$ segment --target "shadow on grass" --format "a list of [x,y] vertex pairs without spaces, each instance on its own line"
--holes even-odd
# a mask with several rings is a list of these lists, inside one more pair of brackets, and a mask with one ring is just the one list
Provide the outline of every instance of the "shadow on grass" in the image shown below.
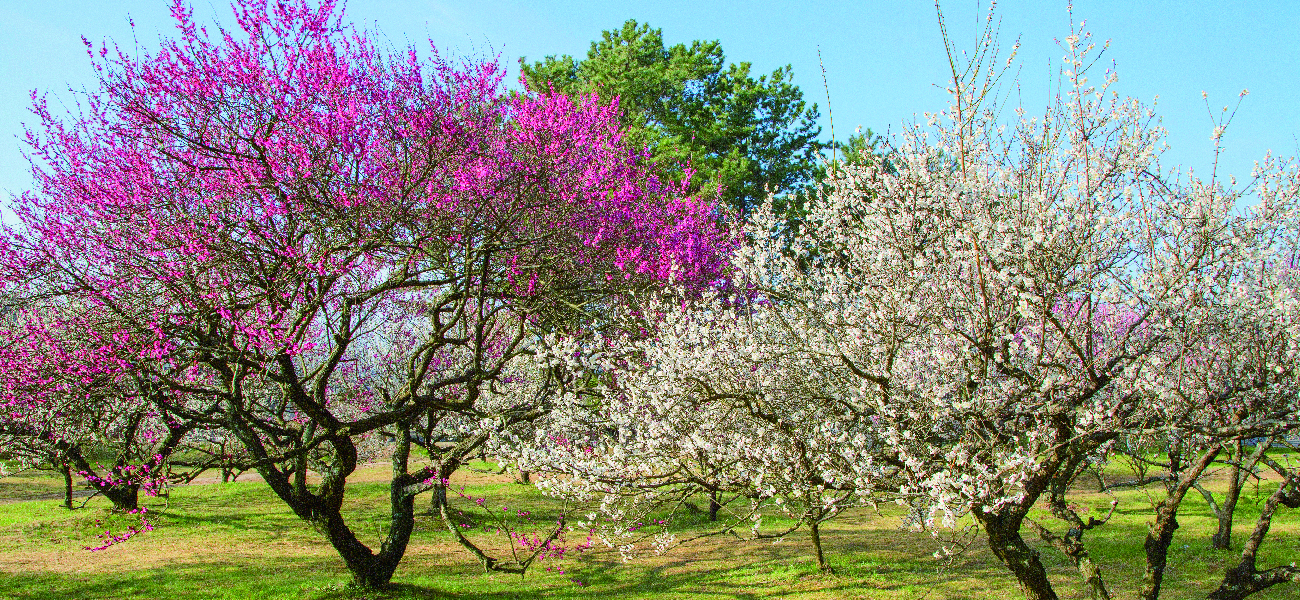
[[953,583],[954,578],[932,571],[923,575],[911,564],[895,565],[908,576],[879,578],[885,565],[837,565],[843,573],[833,576],[818,574],[811,565],[766,552],[751,552],[716,568],[702,568],[690,559],[676,559],[650,566],[603,560],[586,561],[576,572],[562,575],[540,571],[523,578],[501,574],[487,575],[463,563],[408,565],[399,571],[396,583],[382,590],[359,590],[347,584],[348,577],[334,557],[272,557],[252,563],[238,560],[175,564],[162,567],[96,575],[77,574],[13,573],[0,577],[0,597],[21,600],[60,600],[68,598],[188,598],[211,599],[258,598],[305,598],[313,600],[378,600],[450,598],[472,600],[678,597],[747,600],[816,594],[820,597],[839,597],[874,590],[882,597],[897,598],[910,589]]
[[192,511],[173,511],[165,509],[150,510],[156,519],[164,522],[167,527],[190,528],[207,527],[222,528],[240,531],[259,531],[271,534],[281,534],[288,530],[303,528],[302,521],[291,513],[286,514],[244,513],[234,512],[211,514],[198,514]]
[[310,595],[312,588],[340,578],[338,562],[319,557],[305,556],[254,561],[240,560],[171,564],[159,567],[96,574],[8,573],[0,577],[0,598],[28,600],[48,600],[74,598],[196,598],[219,599],[252,598],[300,598]]

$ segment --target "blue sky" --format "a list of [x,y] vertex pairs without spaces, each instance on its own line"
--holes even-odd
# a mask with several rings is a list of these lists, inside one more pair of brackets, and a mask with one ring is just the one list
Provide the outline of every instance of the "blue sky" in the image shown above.
[[[604,0],[532,1],[351,0],[346,7],[350,20],[381,31],[394,42],[433,40],[440,49],[462,55],[496,55],[513,68],[520,55],[536,60],[549,53],[584,56],[591,40],[630,17],[662,29],[668,43],[718,38],[731,61],[750,61],[760,73],[790,63],[806,97],[821,106],[824,137],[829,137],[826,101],[817,52],[821,48],[838,138],[861,126],[881,132],[923,112],[941,109],[947,99],[938,85],[946,81],[947,67],[932,3],[925,0],[861,0],[853,2],[738,2],[687,0],[635,3]],[[1085,19],[1097,39],[1112,41],[1106,56],[1119,66],[1119,93],[1150,102],[1156,95],[1171,149],[1163,161],[1206,171],[1212,159],[1211,124],[1201,92],[1206,91],[1215,110],[1234,103],[1241,89],[1251,90],[1225,138],[1227,150],[1219,171],[1245,175],[1268,148],[1281,155],[1300,154],[1300,61],[1296,59],[1300,28],[1300,3],[1293,0],[1220,2],[1193,0],[1076,0],[1074,17]],[[146,48],[173,34],[166,0],[3,0],[0,4],[0,152],[0,196],[24,191],[31,184],[19,140],[32,88],[51,92],[66,102],[75,98],[66,90],[95,86],[80,36],[134,46],[128,15],[135,21],[137,42]],[[1021,39],[1021,97],[1029,109],[1041,108],[1062,53],[1053,41],[1070,32],[1065,2],[1050,0],[1004,0],[997,4],[1004,46]],[[972,47],[987,1],[944,1],[950,32],[961,47]],[[205,20],[229,13],[227,0],[197,0],[196,13]]]

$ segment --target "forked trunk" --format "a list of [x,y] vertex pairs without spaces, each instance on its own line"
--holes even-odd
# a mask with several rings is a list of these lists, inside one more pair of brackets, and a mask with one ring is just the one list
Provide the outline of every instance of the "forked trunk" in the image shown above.
[[373,553],[367,546],[358,540],[339,514],[335,513],[327,516],[320,522],[328,540],[344,561],[356,585],[369,589],[382,588],[389,583],[401,558],[400,554],[382,552],[378,554]]
[[[408,471],[410,444],[409,430],[401,429],[392,457],[392,478],[390,486],[390,517],[387,533],[376,553],[358,539],[341,514],[347,477],[355,470],[357,462],[356,449],[349,437],[339,436],[330,440],[334,453],[332,468],[323,473],[317,492],[307,486],[305,459],[300,457],[292,469],[280,470],[273,464],[259,465],[258,470],[271,488],[301,518],[315,524],[343,559],[356,585],[369,589],[386,587],[404,555],[414,526],[414,501],[416,480]],[[240,435],[248,432],[236,430]]]
[[995,514],[978,512],[974,515],[985,530],[991,550],[1015,576],[1027,600],[1057,600],[1058,598],[1048,578],[1037,551],[1028,546],[1021,535],[1019,529],[1022,518],[1014,515]]
[[414,526],[414,495],[407,493],[407,486],[412,483],[408,470],[410,443],[409,436],[402,436],[396,445],[392,458],[392,480],[390,486],[390,520],[387,534],[378,552],[374,552],[357,539],[342,517],[340,511],[340,503],[334,504],[317,519],[329,540],[345,562],[356,585],[367,589],[381,588],[388,585],[407,548]]

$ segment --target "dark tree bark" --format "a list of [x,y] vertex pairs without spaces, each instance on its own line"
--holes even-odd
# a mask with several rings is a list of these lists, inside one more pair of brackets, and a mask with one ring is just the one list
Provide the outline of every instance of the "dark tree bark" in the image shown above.
[[[138,510],[139,506],[139,493],[140,487],[138,483],[103,483],[94,479],[88,479],[86,483],[111,501],[115,510],[126,511]],[[70,477],[72,465],[75,465],[79,473],[95,474],[94,468],[83,455],[78,447],[69,445],[62,449],[69,462],[68,470]]]
[[112,502],[115,510],[128,511],[137,510],[139,507],[139,486],[132,484],[123,484],[125,485],[101,486],[96,486],[100,492]]
[[1300,568],[1293,565],[1283,565],[1260,571],[1257,565],[1257,554],[1271,526],[1271,520],[1279,507],[1300,508],[1300,478],[1279,466],[1273,467],[1285,476],[1278,488],[1266,501],[1250,537],[1244,545],[1241,559],[1238,564],[1227,571],[1220,586],[1207,597],[1211,600],[1240,600],[1260,591],[1285,582],[1300,582]]
[[64,495],[63,506],[69,510],[73,509],[73,482],[71,466],[67,461],[62,461],[59,465],[62,474],[64,478]]
[[1057,600],[1058,597],[1049,581],[1037,551],[1028,546],[1020,534],[1020,527],[1024,517],[1017,511],[1009,511],[1005,513],[992,513],[976,510],[974,515],[985,531],[990,547],[994,554],[1013,574],[1019,582],[1027,600]]
[[832,574],[833,570],[826,560],[824,555],[820,533],[820,520],[815,517],[808,521],[810,532],[811,541],[815,552],[815,556],[819,571],[828,574]]
[[277,494],[302,518],[316,524],[344,561],[356,585],[370,589],[385,587],[390,581],[396,568],[404,554],[414,527],[414,496],[419,482],[409,472],[410,431],[401,427],[392,457],[392,480],[390,488],[390,520],[387,533],[377,553],[359,540],[341,514],[347,477],[354,471],[357,465],[356,449],[350,437],[336,436],[330,439],[332,455],[317,491],[313,493],[306,485],[306,460],[298,460],[292,472],[267,465],[259,466],[259,471]]
[[1216,445],[1202,453],[1194,462],[1181,467],[1181,458],[1177,452],[1170,452],[1170,471],[1177,476],[1167,484],[1167,496],[1156,503],[1154,523],[1150,527],[1144,542],[1146,565],[1143,585],[1138,596],[1143,600],[1156,600],[1159,596],[1168,561],[1168,553],[1175,532],[1179,526],[1177,515],[1183,500],[1188,492],[1197,482],[1206,469],[1222,451],[1222,446]]

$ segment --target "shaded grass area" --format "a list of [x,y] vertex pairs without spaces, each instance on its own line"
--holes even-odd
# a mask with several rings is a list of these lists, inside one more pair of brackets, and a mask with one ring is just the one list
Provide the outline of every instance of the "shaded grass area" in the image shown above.
[[[801,531],[778,543],[714,536],[683,545],[660,557],[650,553],[625,564],[616,551],[600,547],[575,559],[543,563],[524,577],[483,572],[432,516],[421,516],[408,553],[388,590],[379,593],[351,590],[344,565],[321,535],[299,520],[259,481],[175,487],[168,498],[143,499],[157,529],[101,552],[84,551],[105,528],[118,533],[139,518],[111,513],[105,500],[93,498],[84,510],[68,511],[50,500],[0,504],[0,598],[30,599],[81,598],[305,598],[328,600],[351,598],[682,598],[735,599],[764,598],[895,598],[944,599],[1021,597],[1017,587],[976,535],[954,540],[971,544],[949,564],[931,557],[947,540],[898,529],[903,510],[890,505],[878,512],[856,509],[825,525],[823,537],[835,575],[820,575],[812,559],[806,534]],[[1191,498],[1184,505],[1163,598],[1201,598],[1217,585],[1224,568],[1237,560],[1238,552],[1210,550],[1207,543],[1215,523],[1203,499]],[[1121,502],[1114,520],[1085,537],[1115,597],[1132,597],[1140,583],[1143,567],[1142,543],[1150,513],[1147,495],[1140,490],[1115,495]],[[371,467],[350,486],[347,518],[365,542],[376,546],[387,519],[387,490],[383,467]],[[531,509],[540,523],[553,519],[560,506],[528,486],[511,484],[507,477],[466,474],[453,482],[496,505]],[[1300,519],[1294,511],[1279,514],[1260,564],[1290,563],[1300,558]],[[1087,597],[1072,567],[1055,551],[1043,547],[1043,555],[1062,598]],[[1270,485],[1248,486],[1238,513],[1237,543],[1248,533]],[[1104,515],[1113,496],[1080,490],[1078,504]],[[1263,599],[1300,598],[1300,585],[1281,586],[1256,596]],[[680,537],[691,537],[698,525],[681,520],[677,527]]]
[[24,500],[34,498],[50,498],[61,497],[64,491],[64,482],[60,477],[52,472],[29,469],[0,478],[0,502]]

